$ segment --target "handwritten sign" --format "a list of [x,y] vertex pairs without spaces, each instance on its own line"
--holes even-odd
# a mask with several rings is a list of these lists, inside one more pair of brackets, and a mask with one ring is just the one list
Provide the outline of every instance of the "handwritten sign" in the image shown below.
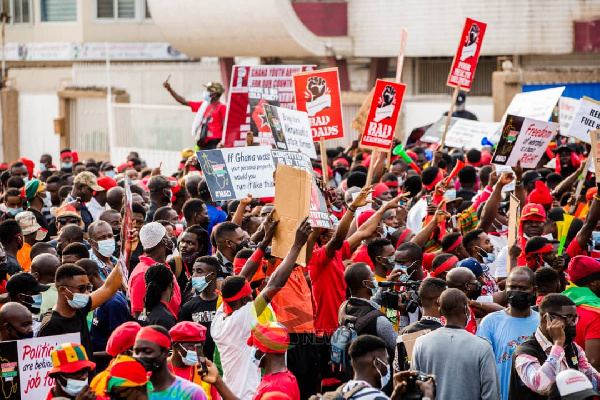
[[[486,122],[476,121],[460,118],[452,117],[450,123],[445,142],[445,146],[464,149],[474,149],[481,150],[483,146],[481,143],[484,137],[490,138],[499,128],[501,124],[494,122]],[[429,128],[419,140],[430,143],[440,143],[447,117],[444,116]]]
[[515,166],[520,159],[522,168],[535,168],[538,162],[551,140],[556,134],[558,130],[558,123],[542,121],[510,115],[509,114],[503,128],[501,136],[492,159],[492,163],[502,165]]
[[559,104],[559,115],[558,119],[560,127],[560,133],[563,135],[568,135],[569,130],[575,116],[579,108],[580,100],[568,97],[560,97]]
[[398,117],[406,87],[406,85],[381,80],[377,80],[374,94],[361,139],[360,146],[366,148],[370,148],[381,149],[387,151],[391,149],[393,139]]
[[273,176],[274,169],[269,146],[256,146],[252,147],[223,149],[201,151],[197,152],[197,157],[208,185],[213,201],[221,201],[245,198],[249,194],[256,198],[265,197],[273,197],[275,193],[274,189]]
[[580,101],[580,106],[571,124],[568,135],[586,143],[590,143],[590,130],[596,129],[600,129],[600,102],[599,102],[588,97],[583,97]]
[[461,38],[447,81],[447,86],[454,87],[460,85],[461,90],[470,91],[478,61],[482,43],[487,24],[467,18],[463,30]]
[[266,117],[276,148],[280,150],[297,151],[307,155],[311,158],[316,159],[317,155],[312,138],[312,134],[309,120],[306,112],[285,109],[280,107],[266,105],[265,108]]

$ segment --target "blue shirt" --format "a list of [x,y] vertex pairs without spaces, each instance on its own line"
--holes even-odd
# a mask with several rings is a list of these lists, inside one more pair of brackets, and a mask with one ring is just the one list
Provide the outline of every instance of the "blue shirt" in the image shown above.
[[110,334],[120,325],[129,320],[129,314],[127,306],[127,301],[125,296],[121,291],[117,291],[117,293],[101,306],[94,310],[92,324],[90,333],[92,337],[92,342],[94,351],[104,351]]
[[[212,205],[206,204],[207,209],[210,220],[207,231],[210,238],[214,226],[226,221],[227,217],[226,213],[220,209]],[[212,253],[212,247],[211,249],[211,255]]]
[[488,339],[492,343],[501,390],[503,400],[508,400],[509,391],[512,355],[518,345],[523,342],[536,331],[539,325],[539,313],[532,310],[531,315],[526,318],[518,318],[509,316],[504,309],[490,314],[483,318],[477,331],[478,336]]

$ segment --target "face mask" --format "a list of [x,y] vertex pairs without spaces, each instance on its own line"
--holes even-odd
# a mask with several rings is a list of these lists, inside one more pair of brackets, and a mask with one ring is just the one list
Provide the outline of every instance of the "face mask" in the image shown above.
[[248,242],[246,241],[242,241],[236,245],[236,249],[235,252],[236,254],[240,251],[248,246]]
[[507,291],[507,300],[510,306],[518,310],[524,310],[530,307],[535,298],[536,297],[532,294],[520,291]]
[[186,353],[185,357],[182,357],[182,360],[185,365],[189,366],[193,366],[197,364],[198,363],[198,359],[197,354],[193,351],[188,350],[184,348],[184,347],[180,345],[182,350],[184,350]]
[[69,378],[66,379],[67,382],[65,387],[59,382],[59,383],[64,391],[68,394],[72,396],[75,396],[81,392],[83,388],[87,385],[87,379],[83,380],[77,380]]
[[135,360],[141,363],[147,372],[152,372],[152,373],[156,372],[160,369],[160,365],[156,364],[154,359],[151,359],[139,357],[134,357]]
[[67,169],[68,169],[72,168],[73,164],[72,162],[66,163],[62,162],[64,163],[61,163],[62,168]]
[[564,329],[565,335],[565,345],[569,343],[570,343],[574,342],[576,335],[576,326],[567,325]]
[[384,223],[384,227],[387,228],[387,233],[388,235],[392,235],[397,229],[389,226],[385,224]]
[[98,250],[98,251],[102,256],[106,257],[110,257],[114,253],[116,246],[114,238],[112,238],[103,240],[97,242]]
[[374,277],[373,279],[373,283],[374,287],[370,290],[372,290],[372,295],[375,296],[378,290],[378,283],[376,279]]
[[388,226],[386,224],[382,224],[383,228],[383,232],[381,237],[384,238],[386,238],[387,237],[389,233]]
[[[380,376],[381,386],[381,388],[384,388],[389,382],[391,378],[391,372],[388,364],[385,363],[378,358],[373,359],[373,364],[375,367]],[[386,374],[384,375],[383,376],[377,367],[376,362],[377,361],[386,366]]]
[[195,290],[199,293],[200,293],[206,289],[206,288],[212,281],[207,282],[205,276],[201,276],[203,277],[192,277],[192,285]]
[[211,92],[205,91],[203,93],[203,97],[204,101],[210,101],[211,98],[210,93]]
[[480,283],[481,282],[477,282],[477,287],[476,289],[469,292],[469,297],[471,300],[475,300],[479,297],[481,296],[482,291],[482,287]]
[[333,205],[331,205],[332,211],[336,212],[340,212],[342,211],[342,207],[337,207]]
[[24,177],[26,178],[23,178],[24,183],[27,184],[29,181],[29,177]]
[[260,367],[260,363],[265,356],[264,352],[263,354],[260,358],[256,358],[256,351],[257,351],[256,347],[252,347],[251,354],[251,358],[254,365],[258,368]]
[[46,171],[47,169],[46,165],[44,164],[40,164],[40,171]]
[[165,198],[165,201],[166,203],[170,203],[173,196],[172,191],[169,189],[167,194],[164,194]]
[[198,257],[200,253],[197,250],[196,252],[190,253],[182,253],[180,254],[182,259],[185,263],[189,265],[194,263],[194,262]]
[[[25,335],[20,332],[11,325],[13,324],[9,324],[7,327],[7,329],[11,331],[16,333],[16,338],[13,339],[18,340],[33,338],[33,331],[30,333]],[[10,331],[9,334],[12,339],[13,337]]]
[[73,294],[73,293],[69,291],[73,295],[73,299],[71,300],[67,300],[68,305],[75,309],[79,309],[83,308],[88,304],[90,296],[87,294],[77,293]]
[[104,172],[104,175],[109,177],[114,178],[116,177],[116,172],[113,170],[109,170]]
[[48,208],[48,209],[52,207],[52,202],[51,197],[49,193],[46,193],[45,197],[43,197],[43,201],[44,207]]
[[486,252],[484,249],[478,246],[476,246],[479,250],[481,256],[484,263],[489,264],[494,262],[496,257],[495,254]]
[[404,179],[399,177],[398,179],[397,177],[398,183],[398,187],[401,187],[403,185],[404,181]]
[[20,208],[8,208],[7,211],[9,215],[15,216],[19,213],[23,211],[23,207],[18,207]]

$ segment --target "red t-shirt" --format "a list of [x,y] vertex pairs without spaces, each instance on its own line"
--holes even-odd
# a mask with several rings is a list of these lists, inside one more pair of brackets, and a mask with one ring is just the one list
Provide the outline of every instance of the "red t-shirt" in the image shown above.
[[[132,313],[137,312],[142,312],[144,308],[144,299],[146,292],[145,273],[149,267],[156,263],[154,260],[146,256],[140,256],[138,265],[134,269],[131,274],[129,282],[128,282]],[[174,314],[178,316],[181,303],[181,292],[175,276],[173,274],[173,281],[174,285],[173,292],[173,296],[168,305]]]
[[[210,113],[210,118],[208,121],[208,139],[221,139],[223,134],[224,121],[226,116],[226,105],[219,102],[214,105],[209,105],[206,110],[204,114],[204,118],[208,118]],[[196,102],[188,101],[188,104],[193,112],[197,112],[203,102]]]
[[361,244],[353,254],[350,260],[354,263],[362,262],[366,263],[370,267],[373,272],[374,270],[374,266],[368,254],[367,249],[367,245]]
[[346,299],[346,284],[344,278],[344,273],[345,269],[343,261],[350,256],[351,250],[348,242],[344,241],[342,247],[336,251],[333,258],[328,257],[325,250],[325,246],[315,250],[308,265],[309,274],[312,284],[313,295],[317,304],[317,308],[315,324],[315,329],[317,336],[326,335],[332,335],[338,326],[338,311],[340,306]]
[[577,327],[575,342],[577,344],[585,350],[585,341],[592,339],[600,339],[600,309],[595,309],[588,306],[577,306],[577,313],[580,317],[580,321],[578,322]]
[[469,307],[470,313],[470,318],[466,325],[465,330],[475,335],[477,331],[477,326],[476,317],[472,309],[472,308]]
[[567,255],[572,258],[576,256],[581,255],[588,256],[588,255],[587,251],[583,250],[580,246],[577,239],[575,237],[568,246],[566,250]]
[[292,400],[300,400],[300,395],[297,381],[294,375],[287,369],[286,372],[264,375],[259,385],[253,398],[253,400],[260,400],[265,394],[277,392],[284,393]]

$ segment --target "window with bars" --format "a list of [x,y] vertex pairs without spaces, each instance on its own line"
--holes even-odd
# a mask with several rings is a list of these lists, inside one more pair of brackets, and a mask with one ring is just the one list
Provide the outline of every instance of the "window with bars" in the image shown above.
[[[453,89],[445,85],[452,64],[453,58],[447,57],[442,58],[419,58],[417,61],[417,70],[418,94],[443,94],[452,93]],[[470,94],[481,96],[490,96],[492,93],[492,73],[497,69],[496,57],[480,57],[471,89]]]
[[77,0],[40,0],[41,8],[41,22],[68,22],[77,21]]
[[11,24],[18,24],[31,23],[31,0],[9,0],[8,2],[0,1],[0,10],[4,11],[5,5],[8,6],[8,10],[6,10],[11,17]]
[[97,0],[97,15],[96,13],[98,19],[135,19],[136,15],[136,0]]

